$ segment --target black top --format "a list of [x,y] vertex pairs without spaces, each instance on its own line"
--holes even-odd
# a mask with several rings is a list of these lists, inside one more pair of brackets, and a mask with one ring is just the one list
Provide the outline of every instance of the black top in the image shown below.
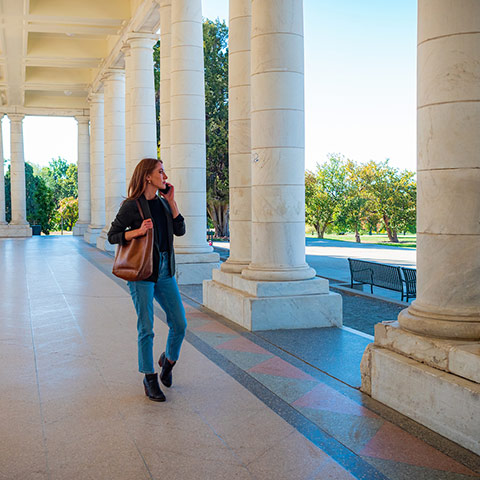
[[[107,235],[108,241],[112,244],[126,244],[125,231],[139,228],[143,221],[135,200],[125,200],[122,204],[115,218]],[[186,231],[184,219],[180,213],[174,220],[167,201],[165,199],[156,197],[159,205],[163,208],[164,216],[166,223],[166,229],[161,232],[166,232],[167,248],[165,251],[169,251],[169,264],[171,277],[175,275],[175,258],[173,246],[173,235],[180,236],[184,235]],[[145,280],[156,282],[158,278],[160,257],[159,244],[154,244],[153,253],[153,271],[152,276]],[[148,202],[143,194],[138,200],[141,206],[145,218],[152,218],[156,231],[156,221],[152,216]]]
[[160,252],[165,252],[169,251],[167,229],[167,220],[164,208],[163,208],[159,198],[156,197],[152,200],[148,200],[148,205],[150,210],[154,225],[154,241],[155,245]]

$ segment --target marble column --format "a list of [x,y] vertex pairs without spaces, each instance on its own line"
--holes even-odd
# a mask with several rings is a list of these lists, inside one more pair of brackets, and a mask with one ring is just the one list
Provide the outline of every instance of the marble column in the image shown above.
[[161,33],[160,42],[160,136],[160,156],[165,170],[169,175],[170,171],[170,90],[171,61],[170,59],[171,53],[171,6],[172,0],[159,0],[160,8]]
[[8,237],[8,233],[9,227],[6,221],[6,200],[5,193],[4,170],[4,161],[3,144],[2,121],[4,114],[0,114],[0,237]]
[[[240,181],[234,184],[233,200],[238,203],[243,193],[249,192],[251,196],[251,262],[240,274],[229,271],[228,267],[213,271],[212,280],[203,284],[203,301],[205,306],[250,330],[341,326],[342,320],[340,295],[329,292],[328,280],[315,278],[315,271],[305,263],[304,147],[303,0],[252,0],[251,5],[251,159],[251,190],[242,175],[248,176],[243,154],[249,146],[240,146],[242,155],[234,165],[233,173]],[[240,145],[242,133],[248,120],[248,99],[244,98],[243,103],[234,104],[238,109],[231,121],[240,121],[230,133],[235,136],[234,146]],[[241,36],[245,47],[245,24],[248,19],[231,23],[230,40],[237,52],[236,42]],[[245,74],[245,62],[239,66],[235,64],[230,70],[230,85],[240,85]],[[239,1],[230,3],[233,16],[248,12],[248,3]],[[248,261],[248,247],[245,246],[243,261]],[[241,181],[244,190],[236,189]]]
[[112,69],[106,73],[104,81],[104,126],[105,130],[104,145],[105,201],[105,211],[106,225],[97,239],[97,248],[104,250],[114,251],[114,246],[107,241],[107,233],[117,213],[121,203],[126,198],[125,150],[125,75],[123,70]]
[[90,222],[90,151],[89,116],[76,116],[75,118],[78,124],[78,161],[77,165],[78,171],[78,203],[79,217],[73,229],[73,235],[79,235],[83,236]]
[[229,9],[229,148],[229,202],[230,254],[228,260],[221,265],[221,270],[225,272],[239,273],[248,266],[251,260],[251,126],[250,117],[251,103],[250,70],[251,0],[230,0]]
[[175,195],[181,212],[186,220],[187,232],[184,236],[175,238],[175,245],[177,264],[177,281],[181,284],[196,284],[207,278],[211,278],[211,269],[219,266],[219,257],[208,244],[206,238],[206,158],[205,135],[205,103],[202,19],[201,0],[174,0],[171,9],[172,28],[171,41],[171,84],[170,141],[171,148],[170,179],[175,188]]
[[132,60],[130,47],[128,43],[123,46],[122,50],[124,54],[125,72],[125,157],[126,179],[127,190],[133,172],[134,166],[132,168],[131,151],[131,92],[133,85],[132,64]]
[[[257,280],[280,280],[284,281],[309,279],[315,277],[315,271],[306,264],[304,243],[305,233],[304,146],[304,72],[302,0],[282,1],[279,6],[275,0],[252,0],[252,110],[251,114],[252,132],[252,262],[242,274],[245,278]],[[274,9],[276,14],[270,15]]]
[[480,455],[478,412],[480,407],[480,195],[480,3],[473,0],[457,0],[453,13],[451,0],[418,0],[417,135],[417,299],[399,315],[398,323],[376,325],[374,344],[369,345],[362,360],[362,390],[376,399]]
[[9,232],[8,236],[30,236],[32,232],[26,218],[26,197],[25,174],[24,146],[23,141],[23,114],[9,114],[10,121],[11,143],[11,212],[12,216],[9,226]]
[[158,35],[153,35],[132,33],[126,41],[129,48],[129,57],[126,63],[126,75],[129,79],[128,91],[129,133],[128,146],[129,144],[128,160],[126,167],[127,183],[129,181],[135,167],[143,157],[157,158],[156,119],[153,56],[153,47],[158,40]]
[[2,120],[5,114],[0,114],[0,236],[2,233],[2,226],[7,225],[5,213],[5,209],[6,205],[5,200],[5,194],[4,171],[4,162],[3,143]]
[[90,108],[90,183],[91,187],[90,206],[90,223],[84,236],[85,241],[96,246],[96,241],[102,229],[105,225],[105,185],[104,162],[104,93],[95,93],[90,95],[88,99]]

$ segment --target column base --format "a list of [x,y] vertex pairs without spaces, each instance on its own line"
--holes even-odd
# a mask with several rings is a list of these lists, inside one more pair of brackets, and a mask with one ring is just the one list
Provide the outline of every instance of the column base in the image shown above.
[[375,325],[375,342],[367,347],[363,357],[361,366],[362,380],[362,391],[377,400],[409,417],[477,454],[480,454],[478,413],[480,409],[480,345],[476,342],[430,338],[415,334],[402,329],[397,322]]
[[96,240],[96,247],[102,251],[113,252],[115,251],[115,245],[110,244],[107,238],[107,231],[103,230],[102,229],[99,235]]
[[96,246],[96,241],[100,234],[102,230],[102,228],[100,227],[96,227],[89,225],[86,230],[84,234],[84,240],[88,243]]
[[326,279],[316,278],[302,281],[270,282],[256,281],[245,279],[241,275],[229,273],[218,270],[213,270],[212,274],[213,280],[203,282],[203,304],[208,308],[251,331],[282,329],[328,327],[340,327],[342,323],[342,300],[340,294],[329,293],[329,285]]
[[0,238],[4,237],[8,238],[32,237],[32,230],[29,224],[24,225],[4,224],[0,224]]
[[220,265],[220,259],[218,253],[193,253],[189,254],[181,253],[175,253],[176,275],[176,280],[179,285],[196,284],[201,284],[205,280],[212,279],[212,269],[218,269]]
[[72,230],[72,234],[75,236],[83,236],[85,233],[88,227],[88,223],[81,223],[77,222],[74,226]]
[[470,314],[460,315],[455,315],[456,312],[446,313],[443,309],[437,312],[427,309],[423,310],[416,299],[408,308],[401,311],[398,318],[401,328],[422,335],[458,340],[456,339],[480,340],[480,315],[478,309]]
[[229,258],[224,262],[222,263],[220,268],[222,272],[231,273],[236,273],[240,274],[244,269],[248,267],[249,263],[240,261],[230,260],[230,258]]

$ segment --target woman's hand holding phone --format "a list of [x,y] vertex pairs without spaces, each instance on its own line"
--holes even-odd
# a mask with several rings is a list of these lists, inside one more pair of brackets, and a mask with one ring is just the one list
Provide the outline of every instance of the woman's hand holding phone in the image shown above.
[[166,188],[164,189],[160,189],[159,191],[162,196],[169,202],[173,201],[174,197],[174,187],[172,184],[168,183],[166,183]]

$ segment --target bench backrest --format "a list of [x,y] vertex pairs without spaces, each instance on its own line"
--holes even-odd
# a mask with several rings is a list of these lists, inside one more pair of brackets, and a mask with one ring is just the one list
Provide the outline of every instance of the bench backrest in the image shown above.
[[407,291],[411,296],[416,295],[416,269],[412,268],[404,267],[402,267],[402,270],[404,277],[407,289]]
[[367,283],[380,287],[402,292],[403,288],[402,279],[399,267],[349,258],[349,262],[352,278],[355,281]]

